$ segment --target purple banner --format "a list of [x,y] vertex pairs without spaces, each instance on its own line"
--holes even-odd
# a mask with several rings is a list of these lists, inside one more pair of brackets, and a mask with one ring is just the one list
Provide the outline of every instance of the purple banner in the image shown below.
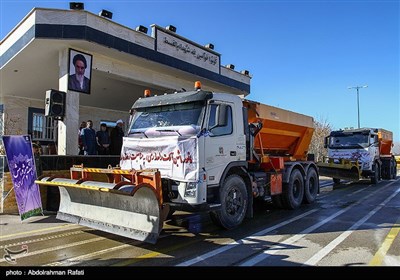
[[33,182],[37,179],[35,161],[33,155],[33,150],[31,140],[29,135],[15,135],[11,136],[3,136],[3,141],[13,185],[20,216],[22,220],[38,214],[43,214],[42,206],[39,188],[37,184]]

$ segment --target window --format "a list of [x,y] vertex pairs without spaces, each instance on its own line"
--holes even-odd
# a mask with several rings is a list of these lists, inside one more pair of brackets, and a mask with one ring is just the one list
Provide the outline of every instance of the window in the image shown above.
[[210,109],[209,120],[208,125],[208,129],[210,132],[210,136],[215,136],[228,135],[232,133],[232,126],[233,128],[232,121],[232,110],[230,106],[226,106],[226,119],[227,121],[225,126],[215,126],[217,122],[216,114],[217,112],[217,108],[222,105],[215,104],[211,104]]
[[44,114],[44,110],[35,108],[29,108],[29,119],[28,130],[32,137],[32,141],[47,141],[56,142],[56,132],[57,134],[56,126],[56,122],[53,117],[46,117]]

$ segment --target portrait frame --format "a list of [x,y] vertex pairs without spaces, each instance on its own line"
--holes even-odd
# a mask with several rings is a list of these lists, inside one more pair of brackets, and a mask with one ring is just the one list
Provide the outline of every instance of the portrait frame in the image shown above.
[[[69,56],[68,61],[68,90],[89,94],[91,93],[91,85],[92,67],[93,57],[91,54],[80,51],[70,48],[69,48],[68,52]],[[85,66],[85,68],[80,70],[85,70],[84,71],[84,78],[79,82],[76,78],[76,71],[79,70],[75,66],[74,61],[76,56],[76,60],[80,60],[79,65],[76,66],[81,68],[82,62]],[[78,59],[83,57],[85,59]]]

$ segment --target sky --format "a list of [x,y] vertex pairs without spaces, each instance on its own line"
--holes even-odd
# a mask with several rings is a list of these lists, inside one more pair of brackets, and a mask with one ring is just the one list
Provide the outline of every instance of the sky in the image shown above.
[[[152,24],[163,26],[172,25],[177,28],[177,34],[203,45],[211,43],[215,46],[214,50],[221,54],[221,65],[234,64],[237,71],[248,70],[252,78],[250,92],[245,98],[311,116],[317,121],[329,123],[334,129],[349,127],[358,128],[357,99],[357,91],[348,87],[369,85],[359,90],[360,127],[374,127],[383,128],[393,131],[395,141],[400,143],[400,0],[391,1],[379,0],[374,1],[362,0],[270,1],[266,0],[220,1],[216,0],[136,1],[131,0],[119,1],[83,1],[86,10],[96,14],[103,9],[113,12],[113,21],[131,28],[141,25],[148,27]],[[0,0],[0,38],[3,39],[33,7],[69,9],[69,1]]]

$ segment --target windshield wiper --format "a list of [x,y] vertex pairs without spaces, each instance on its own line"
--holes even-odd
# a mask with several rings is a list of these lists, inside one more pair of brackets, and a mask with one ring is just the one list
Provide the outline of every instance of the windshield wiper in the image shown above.
[[143,134],[147,139],[148,137],[144,131],[137,131],[129,133],[132,134],[136,134],[140,133]]
[[180,134],[178,130],[170,129],[161,129],[159,130],[155,130],[158,132],[175,132],[180,136],[182,136],[181,133]]

